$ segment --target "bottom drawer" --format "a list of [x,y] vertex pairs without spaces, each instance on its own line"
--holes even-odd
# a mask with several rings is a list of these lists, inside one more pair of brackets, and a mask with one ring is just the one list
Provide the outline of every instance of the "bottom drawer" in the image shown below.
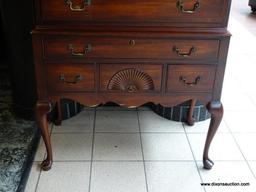
[[85,92],[94,91],[95,89],[95,69],[94,65],[86,64],[78,64],[74,65],[66,64],[48,64],[46,68],[48,89],[51,92]]
[[204,65],[170,65],[169,64],[168,69],[167,91],[168,92],[212,92],[213,87],[215,78],[215,74],[216,66],[208,65],[210,66]]

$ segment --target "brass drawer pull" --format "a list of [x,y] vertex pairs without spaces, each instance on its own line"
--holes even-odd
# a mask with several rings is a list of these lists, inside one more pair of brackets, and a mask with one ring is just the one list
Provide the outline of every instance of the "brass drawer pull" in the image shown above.
[[200,4],[199,0],[196,1],[193,8],[191,10],[187,10],[184,8],[183,1],[181,0],[177,0],[176,7],[177,5],[178,10],[182,12],[183,13],[187,13],[191,14],[195,12],[200,6]]
[[76,75],[73,81],[67,81],[64,74],[62,74],[59,76],[59,80],[61,81],[65,84],[73,85],[76,84],[83,79],[82,76],[83,75]]
[[180,76],[179,80],[183,82],[183,84],[187,86],[192,86],[190,87],[197,85],[201,79],[201,77],[199,76],[196,77],[194,82],[187,82],[187,81],[186,77],[182,76]]
[[83,5],[75,5],[74,7],[72,0],[65,0],[65,3],[67,6],[68,4],[71,11],[80,12],[85,10],[85,8],[91,4],[91,0],[84,0],[84,1]]
[[76,52],[74,48],[73,44],[69,44],[67,47],[68,51],[70,51],[71,55],[76,56],[84,56],[88,54],[88,53],[92,51],[92,45],[90,44],[86,45],[83,51],[81,52]]
[[190,55],[196,51],[196,49],[193,45],[191,48],[188,53],[182,53],[179,48],[178,49],[175,45],[173,48],[173,52],[176,52],[177,55],[183,57],[187,57],[192,56]]

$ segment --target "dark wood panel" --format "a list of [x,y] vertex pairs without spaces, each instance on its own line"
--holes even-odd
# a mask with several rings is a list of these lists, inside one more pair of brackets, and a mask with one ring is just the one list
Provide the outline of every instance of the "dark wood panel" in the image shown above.
[[15,104],[22,112],[17,114],[23,116],[24,112],[23,110],[29,111],[30,115],[25,116],[31,118],[37,97],[36,92],[36,87],[34,67],[32,46],[31,33],[30,33],[33,27],[33,0],[20,1],[16,1],[0,0],[0,9],[3,40],[1,43],[2,48],[1,53],[6,61],[5,63],[8,64],[9,69],[11,78],[13,98]]
[[69,92],[73,91],[74,92],[78,91],[81,92],[85,92],[94,91],[95,89],[95,66],[93,65],[87,64],[72,66],[74,65],[64,64],[47,64],[47,72],[46,70],[47,76],[47,83],[49,92]]
[[210,66],[204,65],[192,65],[194,66],[188,65],[170,65],[169,64],[168,69],[167,91],[168,92],[212,92],[214,83],[216,67],[214,66],[208,65]]
[[158,38],[149,38],[146,36],[143,38],[131,33],[130,36],[120,38],[118,37],[102,37],[86,36],[88,37],[80,36],[67,36],[57,37],[57,36],[44,39],[44,57],[47,59],[59,59],[68,58],[84,60],[95,58],[105,59],[115,59],[119,58],[126,59],[126,58],[159,59],[194,60],[204,60],[217,61],[218,57],[219,40],[214,40],[188,39],[162,38],[160,34]]
[[[122,0],[114,0],[110,1],[98,0],[92,0],[90,5],[85,5],[83,0],[70,0],[74,9],[81,8],[85,9],[81,11],[75,11],[70,9],[70,4],[64,3],[68,1],[50,0],[36,0],[42,6],[39,12],[41,15],[37,17],[44,23],[48,23],[57,22],[73,24],[78,23],[82,24],[89,23],[100,23],[105,25],[109,23],[127,24],[128,23],[135,25],[138,23],[141,25],[148,25],[149,23],[157,25],[161,25],[161,23],[165,23],[177,26],[181,25],[188,26],[192,26],[199,23],[211,26],[220,26],[225,22],[229,11],[229,0],[195,0],[191,1],[185,0],[163,0],[159,1],[155,0],[134,0],[130,1]],[[196,6],[194,13],[189,13],[181,11],[181,2],[183,5],[183,10],[192,10]]]

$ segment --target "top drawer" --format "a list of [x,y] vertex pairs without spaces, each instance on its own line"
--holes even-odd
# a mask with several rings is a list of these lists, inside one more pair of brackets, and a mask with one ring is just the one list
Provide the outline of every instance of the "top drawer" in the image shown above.
[[123,0],[44,0],[36,0],[37,6],[38,22],[42,24],[69,24],[74,25],[89,24],[98,25],[108,23],[113,25],[125,25],[134,26],[138,25],[151,26],[169,26],[192,27],[222,27],[226,25],[230,4],[230,0],[129,0],[131,1]]

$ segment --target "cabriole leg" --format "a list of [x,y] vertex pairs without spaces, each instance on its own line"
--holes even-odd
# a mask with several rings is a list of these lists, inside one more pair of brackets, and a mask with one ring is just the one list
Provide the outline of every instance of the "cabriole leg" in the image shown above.
[[213,138],[221,122],[223,115],[223,107],[220,101],[211,101],[207,106],[207,108],[211,115],[211,119],[209,129],[208,131],[204,149],[203,157],[203,161],[204,169],[210,170],[213,166],[214,164],[212,160],[210,160],[208,156],[209,148],[211,144]]
[[62,117],[61,106],[60,99],[57,103],[56,101],[56,105],[57,115],[55,121],[54,120],[55,125],[60,126],[62,121]]
[[52,150],[49,131],[48,127],[47,116],[47,115],[51,110],[51,106],[49,102],[38,102],[36,105],[36,109],[35,111],[37,124],[41,131],[41,134],[46,147],[47,155],[46,159],[41,163],[41,165],[42,169],[46,171],[50,169],[51,169],[52,163],[52,158],[53,160],[52,154]]
[[187,123],[186,121],[187,125],[192,126],[194,125],[195,121],[195,119],[193,117],[193,113],[196,102],[195,98],[194,100],[193,98],[190,102],[190,106],[188,112],[187,119]]

